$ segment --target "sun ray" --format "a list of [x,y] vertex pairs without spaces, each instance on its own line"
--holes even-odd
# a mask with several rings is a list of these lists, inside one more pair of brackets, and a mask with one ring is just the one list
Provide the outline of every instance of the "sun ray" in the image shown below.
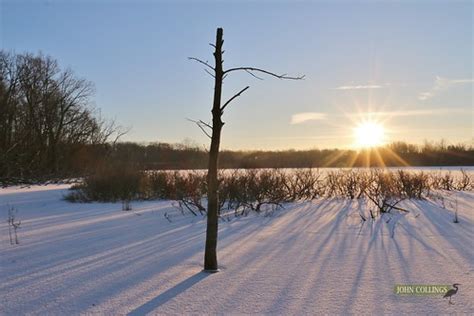
[[395,158],[396,161],[400,163],[404,166],[409,166],[411,165],[407,162],[396,153],[392,150],[390,148],[386,147],[385,150],[386,153],[392,157]]
[[377,166],[379,166],[385,168],[386,166],[386,164],[378,148],[374,148],[373,151],[378,164]]
[[332,164],[349,152],[348,150],[342,150],[340,151],[339,151],[329,157],[329,160],[325,161],[322,165],[322,167],[331,167]]
[[348,165],[350,168],[354,167],[354,163],[356,162],[359,157],[359,153],[358,151],[354,151],[349,161]]

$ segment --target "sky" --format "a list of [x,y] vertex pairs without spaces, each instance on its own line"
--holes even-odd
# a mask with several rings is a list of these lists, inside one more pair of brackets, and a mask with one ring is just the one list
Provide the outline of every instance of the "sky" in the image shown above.
[[472,143],[474,135],[473,77],[473,1],[157,1],[54,1],[0,0],[0,46],[7,51],[41,53],[55,57],[63,68],[72,68],[76,75],[95,83],[93,106],[100,111],[100,115],[131,129],[121,140],[143,142],[189,142],[207,146],[209,139],[189,119],[210,121],[214,79],[206,73],[203,66],[188,59],[190,55],[213,63],[213,48],[208,44],[214,41],[217,26],[224,29],[224,67],[253,66],[291,75],[306,75],[303,81],[287,81],[269,77],[259,80],[246,73],[236,73],[226,78],[224,83],[223,102],[248,84],[249,89],[229,105],[224,114],[222,147],[229,149],[263,149],[267,150],[351,147],[356,142],[354,130],[363,122],[374,121],[385,128],[384,142],[405,141],[418,144],[443,139],[449,143]]

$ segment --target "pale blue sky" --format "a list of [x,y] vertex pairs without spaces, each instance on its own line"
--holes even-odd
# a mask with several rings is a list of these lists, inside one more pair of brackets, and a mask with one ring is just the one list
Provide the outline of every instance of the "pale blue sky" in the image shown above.
[[352,130],[360,118],[357,113],[369,111],[380,112],[373,117],[384,122],[388,131],[387,140],[403,140],[415,143],[443,138],[451,142],[469,142],[474,137],[473,116],[473,1],[277,1],[65,1],[1,1],[0,43],[2,48],[19,52],[42,52],[58,59],[61,65],[72,68],[76,74],[95,83],[96,91],[94,101],[104,117],[116,119],[119,124],[133,127],[125,140],[178,142],[188,138],[207,145],[208,140],[187,118],[209,120],[213,82],[200,65],[186,59],[192,56],[212,61],[212,48],[207,44],[214,40],[216,27],[224,27],[225,48],[224,67],[241,66],[256,66],[283,73],[306,74],[306,80],[298,82],[277,80],[270,78],[260,81],[244,73],[228,78],[224,86],[224,96],[228,97],[246,85],[251,88],[229,107],[224,117],[223,147],[234,149],[265,149],[346,147],[353,143]]

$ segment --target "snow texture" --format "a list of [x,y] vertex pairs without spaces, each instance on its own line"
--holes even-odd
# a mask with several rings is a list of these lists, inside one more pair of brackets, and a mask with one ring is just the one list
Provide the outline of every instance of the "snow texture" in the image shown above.
[[[461,313],[474,314],[474,280],[473,223],[474,193],[459,192],[446,195],[444,206],[436,199],[421,201],[405,201],[403,205],[411,213],[396,215],[388,222],[389,216],[373,222],[369,219],[363,224],[359,213],[359,201],[329,199],[291,204],[267,217],[255,214],[220,222],[218,253],[221,271],[214,274],[201,273],[205,231],[205,218],[180,213],[170,201],[132,202],[132,211],[122,212],[120,203],[71,204],[63,200],[68,186],[49,185],[0,189],[0,229],[0,315],[60,315],[229,314],[295,314],[442,314]],[[393,293],[394,284],[447,284],[462,283],[450,306],[442,296],[398,296]],[[8,205],[16,207],[21,224],[19,231],[19,245],[10,245],[6,220]],[[453,223],[453,205],[458,204],[459,224]]]

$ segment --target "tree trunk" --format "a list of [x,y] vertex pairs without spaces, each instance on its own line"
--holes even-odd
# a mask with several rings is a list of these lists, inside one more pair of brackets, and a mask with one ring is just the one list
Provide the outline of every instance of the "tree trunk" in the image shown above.
[[222,59],[223,29],[219,27],[217,30],[214,57],[215,57],[215,87],[212,111],[212,135],[209,155],[208,174],[208,196],[207,227],[204,266],[204,270],[210,272],[218,272],[217,255],[216,250],[217,246],[218,228],[218,182],[217,177],[220,140],[223,123],[221,119],[222,114],[221,107],[222,80],[223,78]]

